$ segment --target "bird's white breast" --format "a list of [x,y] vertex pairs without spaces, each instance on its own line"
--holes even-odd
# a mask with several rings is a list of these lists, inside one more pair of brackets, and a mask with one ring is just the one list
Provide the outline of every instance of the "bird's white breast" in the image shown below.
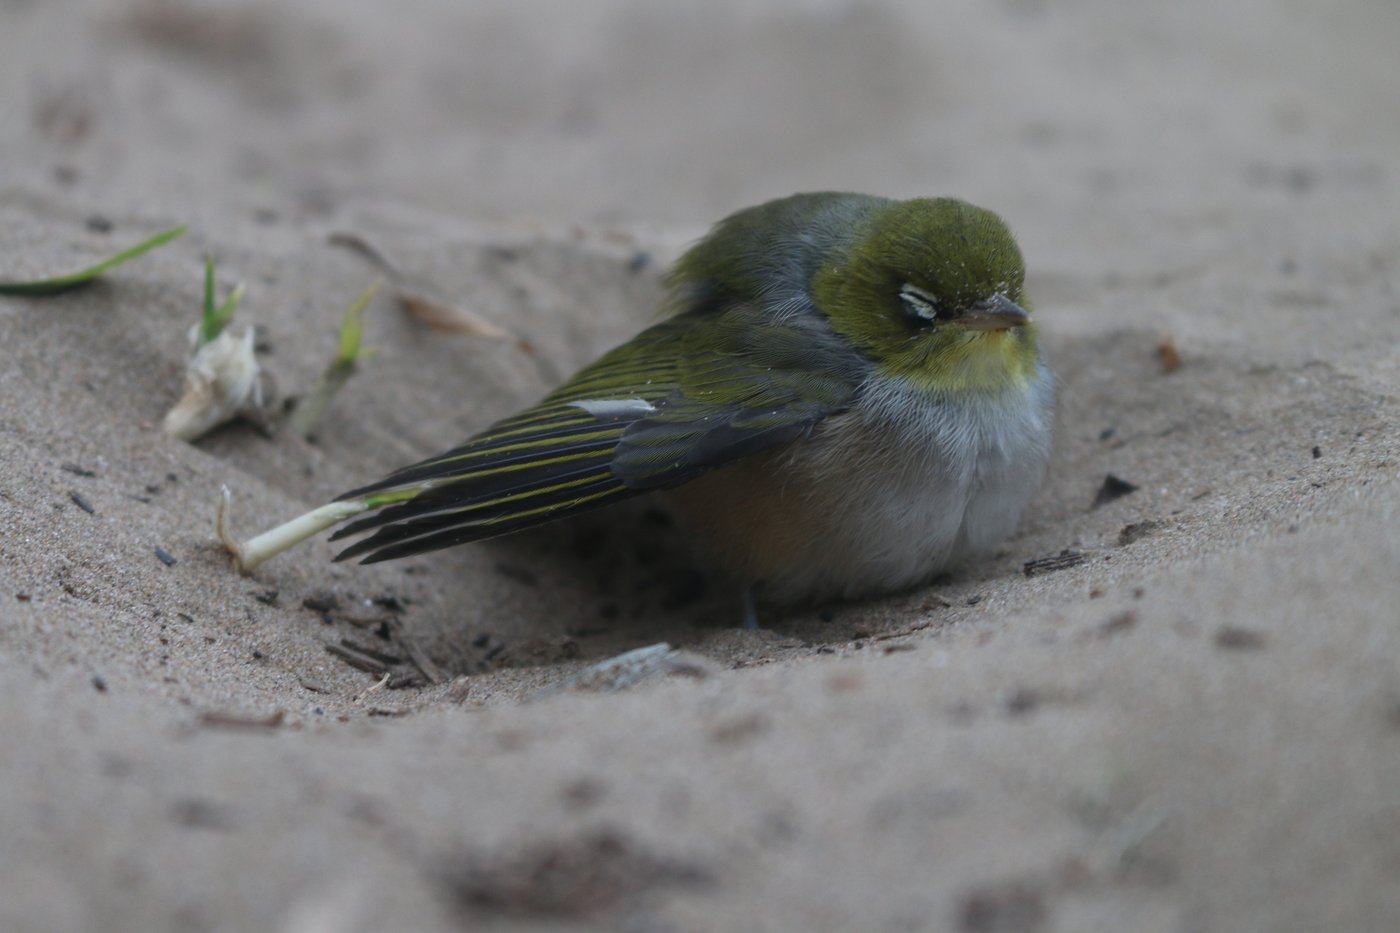
[[799,481],[807,488],[807,545],[785,570],[764,581],[762,592],[781,602],[901,590],[987,553],[1014,530],[1024,508],[1041,481],[1049,457],[1053,415],[1051,378],[1042,367],[1033,380],[995,394],[967,393],[937,401],[897,380],[883,380],[866,386],[857,409],[833,421],[807,444],[794,445],[787,468],[803,476]]
[[709,541],[714,558],[754,585],[761,600],[790,603],[884,593],[907,588],[986,553],[1012,532],[1044,473],[1050,450],[1053,415],[1052,379],[1042,364],[1031,380],[995,393],[963,393],[936,400],[898,380],[882,379],[865,385],[854,408],[824,421],[810,436],[775,452],[743,460],[675,490],[673,500]]

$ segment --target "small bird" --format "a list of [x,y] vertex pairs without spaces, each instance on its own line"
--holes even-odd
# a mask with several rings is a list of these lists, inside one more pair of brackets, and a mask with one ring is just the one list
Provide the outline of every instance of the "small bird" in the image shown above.
[[535,405],[488,428],[459,446],[341,496],[333,520],[373,510],[334,533],[334,539],[371,532],[336,557],[381,561],[518,531],[646,493],[661,493],[698,536],[709,556],[765,603],[794,604],[864,596],[906,589],[987,552],[1011,532],[1045,472],[1052,435],[1053,380],[1039,347],[1025,296],[1023,256],[1003,220],[989,211],[952,198],[896,200],[857,194],[825,192],[793,195],[732,214],[683,255],[669,275],[668,317],[595,361]]

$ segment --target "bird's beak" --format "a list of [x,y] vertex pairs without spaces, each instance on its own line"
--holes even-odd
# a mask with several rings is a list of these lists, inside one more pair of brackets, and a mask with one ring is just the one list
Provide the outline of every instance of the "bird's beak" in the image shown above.
[[997,294],[974,305],[966,312],[956,319],[959,324],[971,330],[986,331],[998,331],[1026,325],[1030,319],[1028,312],[1001,294]]

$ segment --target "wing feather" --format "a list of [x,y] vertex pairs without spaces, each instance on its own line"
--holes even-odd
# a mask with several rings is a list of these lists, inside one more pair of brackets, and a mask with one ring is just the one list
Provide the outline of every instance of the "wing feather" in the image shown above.
[[340,529],[332,539],[370,533],[336,556],[375,562],[499,535],[585,511],[651,490],[677,485],[724,463],[800,437],[826,416],[848,405],[860,377],[852,352],[829,332],[816,314],[774,322],[754,306],[739,304],[695,310],[658,324],[585,369],[533,407],[500,422],[457,447],[346,494],[341,499],[364,499],[379,510]]

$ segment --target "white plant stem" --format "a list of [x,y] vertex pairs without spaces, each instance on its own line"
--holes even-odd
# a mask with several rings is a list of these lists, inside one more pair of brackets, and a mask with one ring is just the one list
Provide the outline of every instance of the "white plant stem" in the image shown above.
[[328,528],[372,508],[365,499],[332,502],[306,513],[241,543],[237,542],[227,528],[227,512],[232,497],[226,485],[222,490],[217,515],[217,529],[220,540],[233,556],[240,572],[247,573],[275,555]]

